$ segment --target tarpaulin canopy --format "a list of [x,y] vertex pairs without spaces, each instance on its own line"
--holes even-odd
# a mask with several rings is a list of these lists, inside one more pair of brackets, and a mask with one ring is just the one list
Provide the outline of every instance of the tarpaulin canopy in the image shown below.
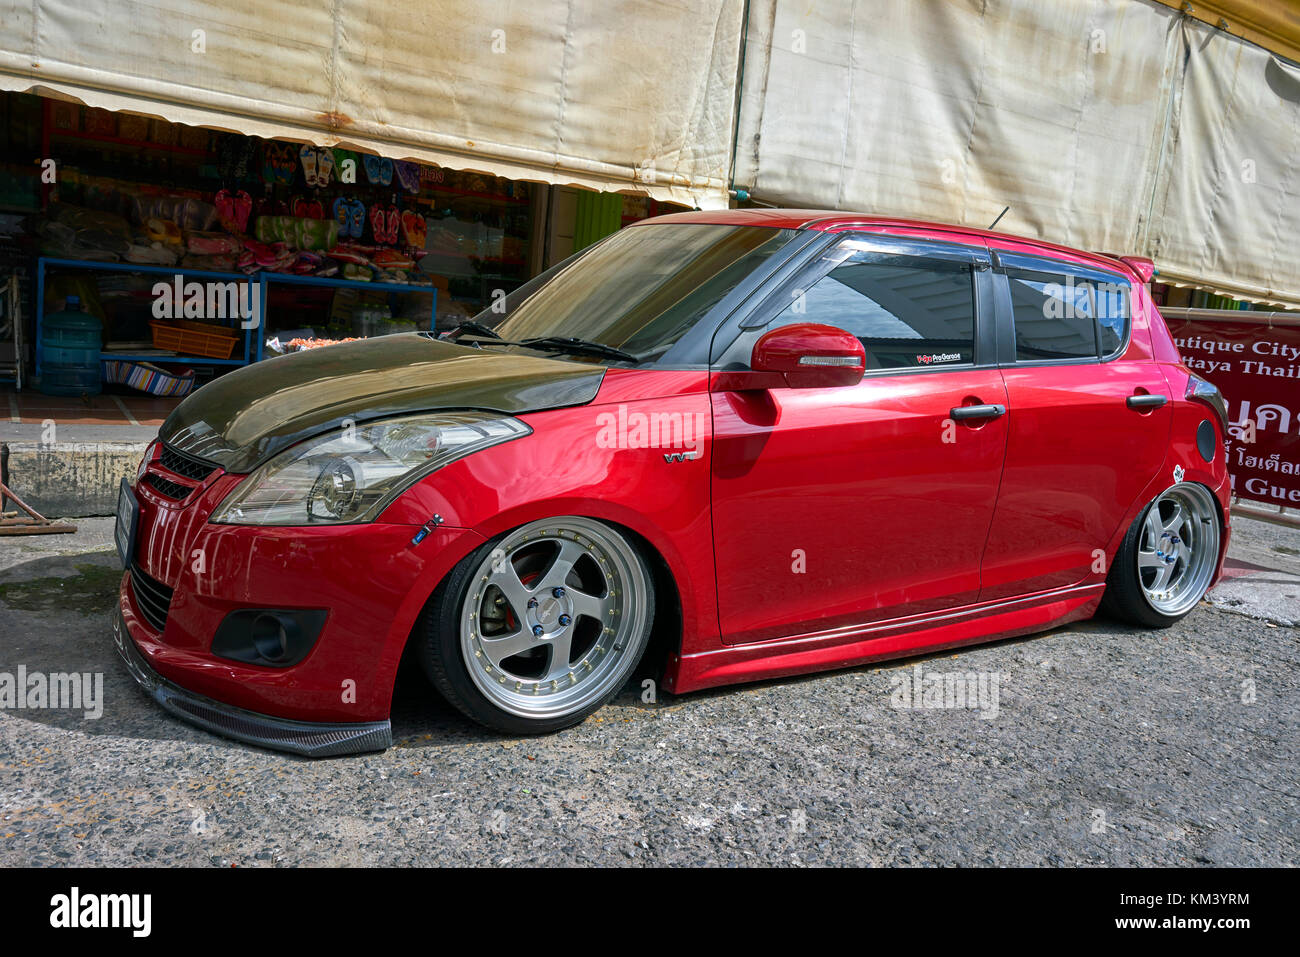
[[1084,248],[1153,256],[1163,277],[1188,280],[1265,301],[1300,305],[1300,259],[1292,251],[1300,222],[1300,180],[1294,159],[1300,146],[1300,99],[1291,91],[1296,69],[1260,48],[1147,0],[857,0],[751,0],[733,179],[762,200],[785,205],[823,205],[986,227],[1009,205],[998,228]]
[[[333,0],[174,0],[162,6],[133,0],[0,0],[0,89],[37,91],[196,125],[354,148],[512,178],[609,190],[628,189],[692,206],[725,206],[732,183],[768,203],[849,209],[984,226],[1010,205],[999,228],[1086,248],[1152,256],[1168,281],[1194,283],[1264,302],[1300,305],[1300,259],[1292,252],[1300,224],[1300,68],[1157,0],[691,0],[483,0],[475,5],[438,0]],[[1290,36],[1287,15],[1268,16],[1262,0],[1220,0],[1263,39]]]
[[628,189],[692,206],[725,206],[742,8],[742,0],[693,0],[689,13],[670,0],[606,3],[599,0],[481,0],[472,4],[442,0],[336,0],[330,4],[307,0],[168,0],[166,4],[124,0],[0,0],[0,88],[72,97],[90,105],[163,117],[175,122],[346,147],[519,179],[606,189]]
[[1186,56],[1185,71],[1170,103],[1170,132],[1163,156],[1158,157],[1158,185],[1154,194],[1149,226],[1140,243],[1160,266],[1162,275],[1222,285],[1228,292],[1261,300],[1300,301],[1300,139],[1300,67],[1198,22],[1189,19],[1182,24],[1180,53]]

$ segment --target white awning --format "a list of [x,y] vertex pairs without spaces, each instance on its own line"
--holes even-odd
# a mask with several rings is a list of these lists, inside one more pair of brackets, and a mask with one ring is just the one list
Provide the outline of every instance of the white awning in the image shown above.
[[669,0],[640,0],[624,3],[484,0],[471,4],[443,0],[213,2],[209,0],[170,0],[166,5],[127,0],[0,0],[0,88],[73,98],[92,106],[162,117],[173,122],[348,148],[517,179],[609,190],[630,190],[687,206],[725,207],[743,0],[696,0],[689,15]]
[[998,229],[1088,249],[1152,256],[1164,278],[1189,280],[1258,301],[1300,306],[1300,259],[1293,250],[1300,227],[1300,87],[1295,68],[1250,44],[1158,4],[1134,0],[932,0],[825,0],[751,0],[738,129],[735,185],[777,205],[823,206],[986,227],[1009,205]]
[[1187,54],[1185,74],[1171,104],[1173,131],[1160,164],[1149,232],[1142,239],[1163,276],[1219,286],[1234,297],[1296,305],[1300,300],[1300,256],[1296,251],[1300,230],[1300,67],[1197,21],[1186,20],[1178,55]]
[[173,0],[162,6],[131,0],[0,0],[0,88],[41,92],[195,125],[352,148],[518,179],[607,190],[630,190],[705,209],[726,206],[731,182],[763,201],[988,226],[1008,204],[1000,229],[1085,248],[1152,256],[1163,279],[1198,283],[1261,302],[1300,305],[1300,258],[1293,253],[1300,213],[1300,69],[1247,42],[1150,0],[750,0],[743,66],[740,57],[745,0],[557,0],[454,2],[447,0],[265,0]]

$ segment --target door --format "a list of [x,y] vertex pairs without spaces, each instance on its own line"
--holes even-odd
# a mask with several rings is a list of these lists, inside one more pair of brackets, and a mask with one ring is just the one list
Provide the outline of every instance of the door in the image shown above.
[[981,600],[996,600],[1105,578],[1104,549],[1165,458],[1172,415],[1168,386],[1151,356],[1146,324],[1132,322],[1131,287],[1124,277],[1052,260],[1001,254],[994,279],[1002,322],[1009,425],[1008,445],[1002,485],[984,560]]
[[714,364],[716,370],[744,368],[757,338],[769,329],[796,322],[822,323],[845,329],[863,341],[868,371],[860,384],[843,388],[713,392],[712,504],[721,632],[727,644],[814,633],[969,604],[978,597],[980,561],[996,499],[1007,435],[1006,396],[991,348],[983,346],[978,315],[991,309],[987,249],[878,237],[845,237],[768,299]]

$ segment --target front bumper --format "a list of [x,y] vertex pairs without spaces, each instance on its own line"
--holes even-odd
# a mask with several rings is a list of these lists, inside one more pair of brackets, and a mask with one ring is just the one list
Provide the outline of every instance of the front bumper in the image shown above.
[[279,718],[235,707],[189,691],[164,678],[151,668],[131,638],[120,607],[114,617],[114,644],[128,671],[144,691],[168,712],[206,730],[252,744],[309,757],[326,757],[386,750],[392,743],[390,720],[354,723],[306,722]]

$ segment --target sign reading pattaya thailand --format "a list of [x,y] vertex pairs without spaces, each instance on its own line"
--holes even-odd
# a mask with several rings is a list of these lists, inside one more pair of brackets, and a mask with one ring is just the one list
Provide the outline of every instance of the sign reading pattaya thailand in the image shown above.
[[1230,417],[1228,463],[1235,494],[1244,499],[1300,507],[1300,328],[1243,322],[1170,321],[1170,328],[1186,366],[1215,384],[1225,396]]

